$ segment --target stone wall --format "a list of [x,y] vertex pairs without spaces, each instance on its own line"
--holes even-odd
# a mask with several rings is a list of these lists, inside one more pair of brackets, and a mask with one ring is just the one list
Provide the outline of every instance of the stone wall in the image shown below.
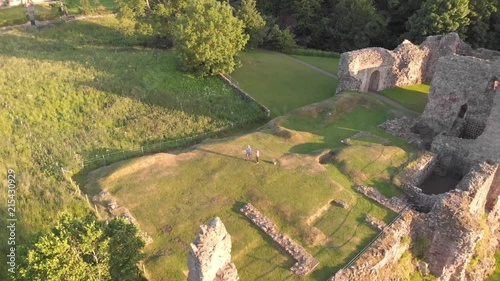
[[190,244],[190,250],[188,258],[188,269],[189,267],[188,281],[235,281],[239,279],[235,265],[231,261],[231,237],[227,232],[224,225],[217,216],[207,225],[202,225],[196,238],[194,243]]
[[380,276],[379,272],[384,267],[397,262],[401,257],[409,248],[409,244],[403,242],[405,237],[409,237],[412,223],[415,214],[411,211],[407,211],[396,221],[390,226],[385,228],[380,238],[372,244],[368,250],[352,265],[346,268],[340,270],[328,281],[344,281],[357,280],[361,281],[386,280],[393,280],[388,276]]
[[493,180],[498,169],[498,165],[493,165],[483,162],[475,165],[467,175],[461,180],[457,186],[457,189],[468,192],[467,196],[471,199],[469,206],[469,212],[473,215],[478,219],[485,213],[486,209],[487,198],[490,191],[495,189],[497,187],[492,186]]
[[482,49],[473,50],[470,46],[460,39],[457,33],[451,33],[446,35],[430,36],[419,46],[413,44],[409,41],[405,40],[402,44],[392,51],[381,48],[367,48],[344,53],[341,56],[338,75],[339,79],[339,83],[336,93],[346,90],[365,91],[376,91],[397,86],[403,86],[422,83],[423,82],[430,83],[433,78],[437,62],[442,57],[453,55],[477,57],[483,60],[494,60],[500,57],[500,52]]
[[465,280],[465,274],[467,266],[470,262],[473,255],[477,242],[483,237],[483,231],[476,218],[471,215],[468,211],[470,202],[463,191],[455,190],[443,195],[442,200],[437,202],[431,212],[427,214],[425,220],[427,235],[430,239],[430,245],[425,259],[429,262],[429,269],[432,274],[439,276],[441,281],[454,280]]
[[270,237],[273,241],[294,258],[297,262],[292,266],[291,271],[299,276],[304,276],[308,274],[319,265],[319,261],[317,260],[302,247],[288,236],[280,232],[278,227],[271,221],[250,204],[246,204],[241,210],[241,212]]
[[446,57],[442,57],[435,63],[435,71],[432,81],[428,102],[423,113],[420,118],[424,123],[436,132],[440,132],[450,130],[456,121],[463,105],[467,105],[467,110],[465,114],[464,120],[473,120],[478,122],[485,123],[489,115],[493,105],[493,90],[488,89],[493,77],[492,67],[494,63],[472,57],[452,55]]

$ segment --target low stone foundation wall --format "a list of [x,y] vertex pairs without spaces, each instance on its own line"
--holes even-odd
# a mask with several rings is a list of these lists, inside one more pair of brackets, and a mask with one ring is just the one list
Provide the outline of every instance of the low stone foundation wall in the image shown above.
[[401,212],[406,206],[404,202],[403,202],[398,198],[394,197],[390,199],[384,196],[379,192],[375,189],[371,187],[361,186],[363,185],[359,185],[354,187],[355,190],[373,200],[397,213]]
[[352,265],[346,268],[340,270],[328,281],[348,281],[355,280],[359,281],[388,280],[387,276],[379,276],[379,273],[382,268],[392,263],[396,263],[409,248],[409,243],[405,243],[403,238],[410,236],[411,226],[413,218],[412,212],[411,210],[406,212],[396,221],[391,225],[383,230],[383,233],[379,239],[373,243],[367,251]]
[[423,146],[423,141],[419,135],[414,133],[410,130],[416,123],[415,119],[405,116],[399,118],[388,120],[378,126],[381,130],[382,129],[388,133],[397,137],[401,138],[405,140],[410,144],[420,148]]
[[280,232],[278,228],[275,224],[262,214],[250,204],[246,204],[241,210],[241,212],[270,237],[284,250],[294,258],[297,262],[291,269],[292,272],[300,276],[304,276],[310,273],[313,269],[319,265],[319,261],[307,252],[303,247],[299,245],[286,235]]
[[232,82],[229,78],[224,75],[220,74],[222,75],[219,75],[224,82],[236,90],[239,95],[244,99],[257,103],[261,109],[265,112],[267,118],[269,118],[271,115],[270,109],[268,109],[268,108],[257,101],[251,96],[244,91],[238,86]]

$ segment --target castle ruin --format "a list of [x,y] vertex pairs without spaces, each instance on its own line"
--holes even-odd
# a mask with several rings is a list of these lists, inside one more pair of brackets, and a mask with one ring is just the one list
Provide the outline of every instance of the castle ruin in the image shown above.
[[[429,36],[419,47],[406,40],[393,51],[377,48],[369,48],[341,54],[338,92],[349,90],[373,92],[388,88],[426,82],[431,84],[429,100],[423,113],[417,118],[405,117],[387,121],[380,126],[388,132],[404,139],[421,149],[420,157],[408,165],[404,172],[394,178],[394,183],[405,191],[408,202],[414,207],[403,214],[400,221],[384,231],[384,235],[355,264],[338,272],[331,280],[376,280],[377,276],[381,277],[382,267],[393,267],[409,246],[402,242],[402,237],[407,236],[417,239],[426,239],[429,243],[422,258],[426,261],[425,268],[442,280],[482,280],[493,271],[495,263],[493,255],[499,244],[500,234],[500,52],[482,49],[475,50],[461,40],[455,32],[442,36]],[[478,247],[486,247],[488,252],[479,258]]]

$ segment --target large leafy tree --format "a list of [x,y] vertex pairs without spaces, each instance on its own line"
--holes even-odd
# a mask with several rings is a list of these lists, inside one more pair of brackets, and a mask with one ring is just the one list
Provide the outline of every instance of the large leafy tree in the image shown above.
[[262,44],[264,35],[264,28],[266,24],[264,19],[256,8],[256,4],[255,0],[242,0],[238,9],[237,13],[237,17],[242,20],[245,26],[245,33],[249,35],[249,39],[247,44],[247,48],[252,49],[256,48],[258,45]]
[[322,0],[295,0],[295,8],[294,15],[296,23],[293,29],[295,34],[299,40],[303,45],[307,45],[318,40],[321,34],[324,29],[321,25],[322,15]]
[[372,0],[338,0],[331,15],[331,28],[329,31],[333,40],[331,44],[336,50],[347,51],[377,45],[379,38],[385,29],[386,23],[383,17],[377,11]]
[[197,76],[205,76],[232,72],[237,65],[235,58],[236,53],[243,49],[248,40],[249,36],[244,33],[244,22],[233,15],[233,9],[228,2],[220,2],[216,0],[191,0],[185,10],[176,20],[173,33],[174,37],[175,50],[181,60],[182,66],[185,70]]
[[408,23],[409,37],[420,43],[426,36],[439,34],[443,34],[451,32],[457,32],[464,38],[470,21],[468,16],[469,14],[469,0],[426,0],[422,5],[420,9],[413,15],[409,18]]
[[500,0],[474,0],[470,2],[470,14],[469,16],[470,20],[470,24],[467,33],[468,42],[469,42],[475,47],[483,47],[487,46],[492,39],[491,32],[494,28],[490,23],[493,21],[492,16],[497,12],[500,5]]
[[145,243],[138,236],[136,227],[123,220],[115,220],[107,225],[103,222],[99,222],[91,215],[82,218],[78,218],[65,214],[50,232],[35,239],[32,244],[22,250],[16,280],[30,281],[75,280],[143,280],[137,267],[137,262],[142,256],[141,250]]

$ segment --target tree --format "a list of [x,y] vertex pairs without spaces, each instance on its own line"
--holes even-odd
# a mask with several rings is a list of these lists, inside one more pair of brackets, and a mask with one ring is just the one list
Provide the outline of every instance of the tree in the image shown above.
[[139,230],[134,225],[123,219],[115,219],[110,221],[105,229],[105,233],[107,237],[110,237],[109,244],[109,251],[110,255],[109,264],[109,269],[112,279],[118,281],[125,281],[142,280],[141,273],[137,265],[138,263],[144,256],[141,251],[145,244],[143,240],[139,238]]
[[488,43],[492,38],[490,32],[492,28],[490,24],[492,21],[492,16],[497,12],[500,1],[496,0],[475,0],[470,2],[470,14],[469,16],[470,20],[470,24],[467,33],[468,42],[474,47],[486,47]]
[[[141,250],[145,243],[137,235],[137,229],[133,225],[122,220],[112,220],[108,226],[103,222],[96,221],[95,217],[89,215],[83,218],[77,218],[65,213],[50,232],[37,238],[29,245],[21,251],[18,272],[16,280],[30,281],[75,280],[143,280],[137,268],[137,261],[142,257]],[[117,269],[117,266],[123,266],[123,270]]]
[[373,46],[385,29],[386,23],[383,18],[378,13],[372,0],[339,0],[335,6],[332,14],[330,17],[332,23],[329,32],[330,41],[331,46],[335,46],[335,50],[346,51]]
[[420,43],[426,36],[439,34],[443,34],[451,32],[457,32],[464,38],[470,21],[468,17],[469,13],[469,0],[426,0],[422,5],[420,9],[413,15],[409,18],[408,23],[409,37]]
[[247,45],[248,49],[254,49],[263,42],[264,32],[264,28],[266,23],[264,19],[256,9],[256,4],[255,0],[242,0],[240,4],[239,8],[237,12],[237,17],[242,20],[245,26],[245,33],[249,35],[249,39]]
[[321,9],[322,0],[295,0],[295,10],[294,15],[296,22],[294,29],[294,33],[302,44],[307,46],[311,41],[316,41],[317,37],[321,37],[320,34],[323,29],[321,26],[321,20],[322,16]]
[[237,65],[235,58],[236,53],[243,49],[248,40],[249,36],[244,33],[244,23],[233,15],[233,8],[226,2],[220,2],[216,0],[191,0],[181,15],[176,20],[173,33],[175,49],[185,70],[199,76],[213,75],[223,73],[229,73],[233,71]]

